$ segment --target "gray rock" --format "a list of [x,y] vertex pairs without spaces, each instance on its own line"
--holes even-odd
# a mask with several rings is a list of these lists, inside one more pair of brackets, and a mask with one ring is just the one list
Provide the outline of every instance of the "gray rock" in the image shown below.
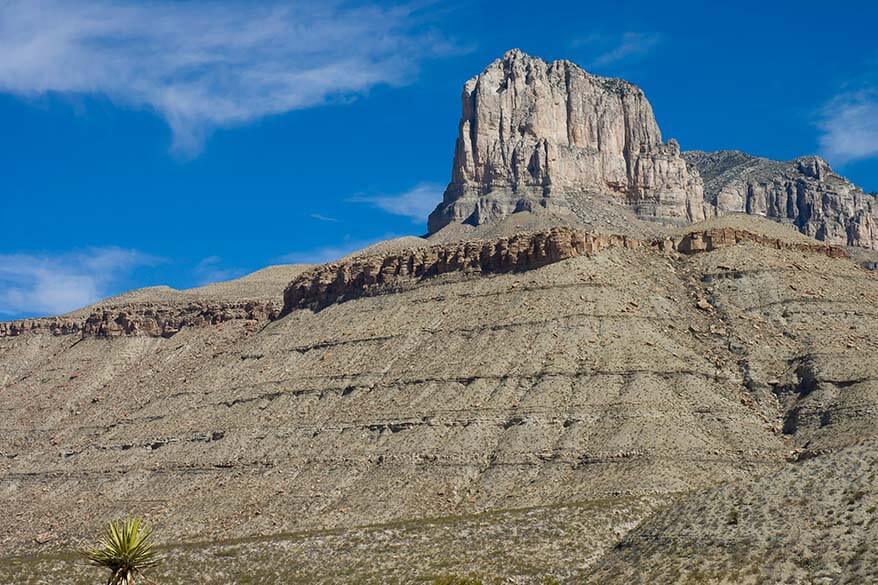
[[824,160],[816,156],[807,156],[783,162],[757,157],[738,151],[721,151],[713,152],[691,151],[683,154],[684,158],[696,168],[704,179],[705,199],[720,215],[736,212],[760,215],[793,225],[803,233],[832,244],[858,246],[878,250],[878,200],[874,195],[865,193],[846,179],[834,172]]

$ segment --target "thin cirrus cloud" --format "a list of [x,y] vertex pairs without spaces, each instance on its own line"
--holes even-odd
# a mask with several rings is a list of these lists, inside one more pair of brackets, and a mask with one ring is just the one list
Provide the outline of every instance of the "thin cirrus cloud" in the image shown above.
[[90,304],[104,297],[136,268],[158,264],[161,259],[133,250],[114,247],[105,247],[52,255],[18,254],[0,254],[0,315],[11,316],[29,316],[65,313]]
[[841,165],[859,160],[878,158],[878,90],[861,90],[844,93],[835,97],[821,111],[818,125],[821,133],[819,137],[819,149],[822,155],[833,164]]
[[587,46],[599,54],[588,63],[588,67],[598,68],[611,66],[643,58],[653,52],[656,47],[662,42],[662,35],[658,33],[636,32],[626,32],[619,34],[594,33],[578,39],[571,44],[575,47]]
[[214,255],[202,259],[195,267],[194,272],[198,285],[204,285],[219,281],[225,281],[240,277],[247,273],[245,269],[224,267],[222,263],[222,258]]
[[443,186],[436,183],[421,183],[402,193],[394,195],[377,195],[373,196],[361,195],[349,198],[347,201],[368,204],[390,214],[407,217],[415,223],[424,223],[430,213],[442,199]]
[[276,258],[276,262],[298,264],[321,264],[337,260],[380,242],[401,237],[400,234],[386,233],[382,236],[370,239],[353,239],[346,237],[340,245],[315,247],[311,249],[294,251]]
[[214,129],[245,124],[260,117],[301,109],[362,94],[378,84],[403,85],[413,79],[423,59],[453,54],[459,50],[429,27],[423,12],[409,5],[354,5],[319,0],[256,2],[237,0],[197,2],[114,0],[5,0],[0,3],[0,91],[23,96],[37,96],[49,93],[103,95],[123,105],[153,109],[165,119],[173,133],[173,149],[184,155],[198,155],[208,134]]
[[316,213],[310,213],[309,217],[318,221],[332,223],[339,223],[339,220],[336,218]]

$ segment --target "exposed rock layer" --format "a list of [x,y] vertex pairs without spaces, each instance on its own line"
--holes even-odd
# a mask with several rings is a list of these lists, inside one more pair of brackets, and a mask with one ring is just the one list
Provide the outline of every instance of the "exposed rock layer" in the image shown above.
[[405,282],[455,272],[485,274],[526,271],[577,256],[590,255],[611,247],[636,248],[644,246],[664,251],[677,251],[685,253],[707,252],[723,247],[748,242],[779,249],[789,249],[820,253],[832,257],[846,257],[846,251],[824,244],[795,242],[744,230],[729,228],[710,229],[647,242],[621,235],[594,234],[567,227],[557,227],[545,231],[520,234],[492,241],[459,242],[405,250],[401,252],[355,259],[320,266],[301,274],[285,289],[283,314],[302,308],[319,309],[338,301],[360,297],[385,287],[392,287]]
[[878,197],[865,193],[843,177],[834,172],[824,160],[815,156],[802,157],[791,161],[781,162],[753,156],[737,151],[700,152],[692,151],[683,154],[684,158],[698,169],[705,182],[705,198],[719,215],[737,211],[764,216],[792,224],[803,233],[829,243],[878,249]]
[[278,309],[275,303],[258,301],[228,302],[193,301],[186,303],[135,303],[124,306],[98,309],[85,316],[65,316],[22,320],[0,323],[0,337],[9,337],[29,333],[45,333],[55,335],[73,334],[97,337],[115,337],[125,335],[140,335],[152,337],[171,337],[184,327],[197,327],[235,320],[265,321],[277,317]]
[[727,246],[748,242],[779,249],[793,249],[819,253],[832,257],[847,256],[843,249],[822,244],[794,242],[745,230],[729,228],[709,229],[646,242],[622,235],[590,233],[567,227],[557,227],[548,230],[521,234],[495,240],[459,242],[407,249],[397,252],[367,256],[319,266],[301,273],[285,288],[283,310],[273,301],[239,301],[138,302],[100,307],[87,314],[0,322],[0,337],[11,337],[31,333],[58,335],[76,335],[105,338],[123,336],[171,337],[185,327],[198,327],[236,320],[266,322],[300,308],[321,309],[335,302],[352,299],[406,283],[450,273],[475,274],[492,274],[527,271],[577,256],[588,256],[609,248],[618,247],[631,249],[646,246],[662,251],[676,251],[684,253],[706,252]]
[[567,60],[548,63],[513,49],[465,84],[461,118],[451,180],[441,205],[429,216],[429,230],[432,234],[451,222],[464,221],[477,224],[536,206],[567,207],[566,198],[584,192],[613,192],[621,203],[633,205],[640,214],[682,221],[697,221],[705,218],[701,181],[697,174],[690,173],[675,140],[664,144],[651,107],[641,89],[625,81],[592,75]]

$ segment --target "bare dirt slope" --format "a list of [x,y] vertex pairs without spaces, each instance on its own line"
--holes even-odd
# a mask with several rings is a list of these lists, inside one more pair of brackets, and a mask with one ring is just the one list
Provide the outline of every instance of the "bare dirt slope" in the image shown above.
[[[318,569],[328,581],[426,579],[445,572],[472,572],[527,581],[549,573],[563,580],[585,578],[590,566],[654,510],[720,484],[741,487],[812,458],[830,467],[836,454],[876,433],[878,346],[878,278],[850,259],[750,242],[692,255],[647,248],[612,248],[526,271],[486,276],[459,272],[414,279],[410,283],[314,311],[301,308],[280,319],[231,319],[183,326],[170,336],[27,333],[0,338],[2,433],[0,437],[0,506],[9,513],[0,531],[0,583],[23,582],[34,566],[61,571],[71,563],[65,552],[89,538],[106,519],[130,513],[146,515],[172,553],[168,575],[186,572],[195,558],[217,572],[202,582],[226,583],[234,570],[254,574],[249,558],[274,582],[310,582]],[[247,302],[246,286],[232,283],[209,289]],[[79,570],[54,582],[82,582],[95,574]],[[517,548],[533,551],[504,563],[499,553]],[[764,223],[739,217],[744,226],[759,233]],[[373,538],[385,539],[385,554],[376,552]],[[783,504],[768,490],[767,505]],[[262,283],[259,296],[275,285]]]

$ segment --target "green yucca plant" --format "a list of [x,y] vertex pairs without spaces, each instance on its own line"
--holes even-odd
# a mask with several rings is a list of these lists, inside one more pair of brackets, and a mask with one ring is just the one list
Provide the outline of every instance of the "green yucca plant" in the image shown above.
[[109,569],[111,573],[106,585],[133,585],[135,576],[139,576],[143,569],[157,564],[160,558],[151,541],[151,531],[142,525],[141,519],[135,517],[108,523],[102,536],[95,547],[83,551],[83,555],[94,565]]

